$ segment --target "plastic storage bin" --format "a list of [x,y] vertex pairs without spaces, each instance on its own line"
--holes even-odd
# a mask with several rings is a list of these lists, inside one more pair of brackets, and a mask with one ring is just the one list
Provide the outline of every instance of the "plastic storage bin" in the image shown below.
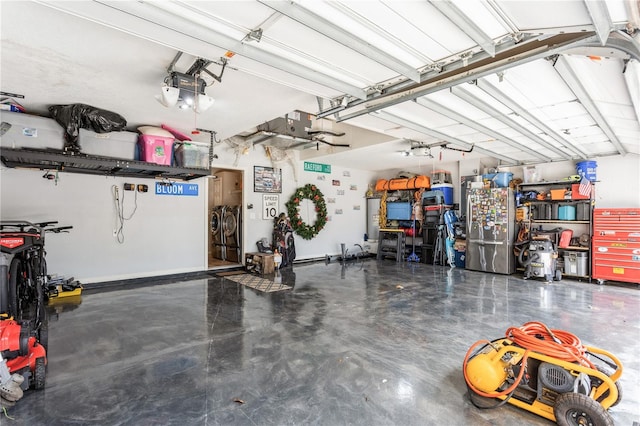
[[164,165],[172,165],[173,149],[173,138],[166,137],[147,134],[141,134],[138,138],[138,143],[140,155],[140,160],[142,161]]
[[435,170],[431,172],[431,184],[440,184],[447,183],[452,184],[452,180],[450,171],[440,170]]
[[498,172],[494,177],[492,180],[494,182],[496,187],[500,187],[502,188],[509,187],[509,185],[513,177],[513,173],[509,172]]
[[0,110],[0,122],[5,122],[11,125],[9,129],[0,139],[0,146],[4,148],[22,148],[51,149],[62,150],[64,147],[64,130],[55,120],[48,118],[23,113]]
[[587,276],[587,266],[588,254],[585,252],[579,252],[565,251],[563,256],[564,262],[564,273],[568,275]]
[[568,205],[570,206],[560,206],[558,210],[559,210],[558,217],[559,220],[566,220],[571,221],[576,220],[576,207],[572,205]]
[[554,200],[561,200],[565,199],[566,194],[566,190],[567,189],[564,188],[560,189],[551,189],[550,191],[551,199]]
[[411,203],[407,202],[391,202],[386,204],[387,212],[387,220],[411,220],[412,208]]
[[97,133],[93,131],[84,129],[80,129],[79,134],[80,151],[85,154],[123,159],[128,160],[134,160],[136,152],[136,142],[138,138],[138,134],[133,132],[119,132]]
[[175,156],[176,166],[182,167],[209,168],[209,147],[205,144],[199,144],[188,142],[190,143],[180,143],[175,145]]

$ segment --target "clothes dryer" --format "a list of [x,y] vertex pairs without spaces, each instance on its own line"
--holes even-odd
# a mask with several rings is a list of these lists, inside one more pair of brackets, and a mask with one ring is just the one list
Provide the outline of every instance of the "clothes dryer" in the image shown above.
[[224,212],[222,227],[225,240],[226,261],[235,262],[240,262],[240,243],[239,232],[241,220],[241,206],[226,206]]
[[225,206],[214,206],[211,211],[210,220],[210,228],[212,235],[212,257],[223,260],[226,260],[225,236],[223,230],[223,223],[225,210]]

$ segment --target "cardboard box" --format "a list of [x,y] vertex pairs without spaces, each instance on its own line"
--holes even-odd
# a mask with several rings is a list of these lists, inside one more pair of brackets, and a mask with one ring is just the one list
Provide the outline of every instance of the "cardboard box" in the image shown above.
[[249,272],[253,273],[262,274],[261,275],[274,273],[274,255],[266,253],[245,253],[245,269]]

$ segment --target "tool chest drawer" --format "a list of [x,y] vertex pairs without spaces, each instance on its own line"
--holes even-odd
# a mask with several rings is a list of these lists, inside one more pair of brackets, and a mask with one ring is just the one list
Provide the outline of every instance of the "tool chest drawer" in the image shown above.
[[600,280],[611,280],[635,283],[640,283],[640,209],[594,209],[594,232],[592,242],[593,278]]

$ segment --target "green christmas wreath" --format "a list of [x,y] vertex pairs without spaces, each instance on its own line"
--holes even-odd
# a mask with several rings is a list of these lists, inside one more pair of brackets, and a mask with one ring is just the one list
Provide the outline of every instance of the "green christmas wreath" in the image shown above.
[[[297,189],[286,204],[288,215],[290,219],[293,230],[303,238],[309,240],[315,237],[324,227],[327,221],[327,209],[323,194],[315,185],[308,184],[303,187]],[[315,204],[316,219],[313,224],[305,224],[300,215],[300,202],[304,199],[308,199]]]

